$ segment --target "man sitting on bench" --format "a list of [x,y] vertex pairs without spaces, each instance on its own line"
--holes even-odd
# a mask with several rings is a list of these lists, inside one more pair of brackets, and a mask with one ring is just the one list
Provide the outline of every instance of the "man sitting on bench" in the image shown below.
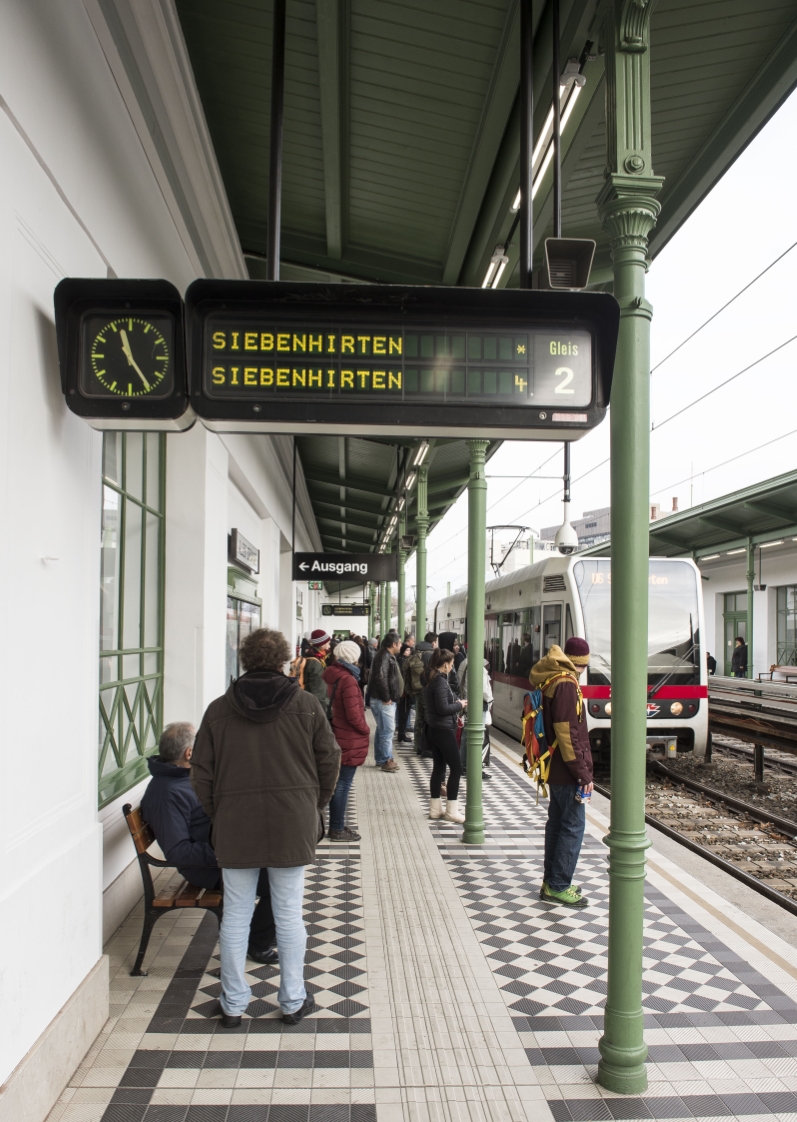
[[[148,764],[152,778],[141,800],[141,814],[153,831],[167,861],[177,866],[178,871],[190,884],[210,890],[219,889],[222,878],[210,840],[211,823],[190,783],[190,768],[196,731],[190,723],[178,722],[167,725],[159,740],[159,757],[149,757]],[[263,869],[257,885],[258,902],[250,925],[248,957],[261,964],[277,963],[276,932],[271,905],[268,872]]]

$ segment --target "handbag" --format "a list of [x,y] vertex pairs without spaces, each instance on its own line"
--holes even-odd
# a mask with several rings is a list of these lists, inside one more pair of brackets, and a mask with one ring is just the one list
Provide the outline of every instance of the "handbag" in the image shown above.
[[457,717],[456,727],[455,732],[456,740],[458,747],[461,745],[462,737],[465,724],[465,718],[461,713]]

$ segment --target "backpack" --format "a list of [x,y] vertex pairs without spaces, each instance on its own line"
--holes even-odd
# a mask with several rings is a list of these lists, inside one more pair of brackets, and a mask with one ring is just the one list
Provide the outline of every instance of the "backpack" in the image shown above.
[[306,658],[300,655],[291,662],[291,676],[296,679],[302,689],[305,689],[304,680],[304,670],[306,663]]
[[[525,694],[522,721],[522,729],[521,744],[525,747],[522,763],[525,772],[537,785],[537,804],[541,793],[543,798],[548,797],[548,782],[551,758],[558,745],[556,739],[548,748],[546,741],[543,714],[543,694],[550,684],[558,679],[565,678],[574,681],[571,672],[563,671],[553,675],[542,683],[541,687]],[[580,688],[576,680],[578,720],[581,720],[583,701]]]

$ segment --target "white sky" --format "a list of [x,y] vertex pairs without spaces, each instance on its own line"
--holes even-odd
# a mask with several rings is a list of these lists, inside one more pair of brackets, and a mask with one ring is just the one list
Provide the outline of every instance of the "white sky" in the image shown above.
[[[797,456],[797,397],[794,386],[797,369],[797,340],[665,425],[666,418],[797,334],[797,247],[651,377],[651,500],[669,512],[673,495],[682,509],[793,469]],[[648,273],[647,296],[654,308],[651,342],[652,366],[658,362],[797,239],[797,211],[793,200],[797,171],[797,93],[787,101],[660,254]],[[560,481],[489,479],[489,475],[519,474],[558,475],[562,469],[562,444],[506,442],[488,464],[488,524],[519,524],[540,528],[562,522]],[[467,582],[467,491],[429,537],[428,596],[431,603]],[[572,446],[572,517],[581,517],[583,511],[610,505],[609,463],[598,467],[609,455],[609,417],[604,423]],[[407,567],[408,600],[414,595],[414,557]],[[758,446],[790,433],[764,449]]]

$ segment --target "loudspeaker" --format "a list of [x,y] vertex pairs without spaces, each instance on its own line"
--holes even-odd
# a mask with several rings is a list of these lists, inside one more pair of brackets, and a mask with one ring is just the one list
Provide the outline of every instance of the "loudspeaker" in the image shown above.
[[548,287],[555,290],[574,290],[583,289],[587,286],[597,243],[593,239],[546,238],[545,243]]

